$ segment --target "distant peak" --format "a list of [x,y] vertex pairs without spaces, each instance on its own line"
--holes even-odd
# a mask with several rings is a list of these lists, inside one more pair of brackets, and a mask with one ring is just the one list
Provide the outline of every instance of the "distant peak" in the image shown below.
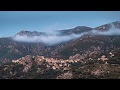
[[39,33],[36,31],[32,31],[34,32],[30,31],[23,30],[18,33]]
[[23,30],[19,32],[18,31],[17,35],[24,35],[32,32]]
[[111,28],[120,28],[120,21],[117,21],[113,22],[99,26],[94,28],[94,29],[98,30],[102,30],[105,31],[110,29]]
[[78,26],[76,27],[74,28],[89,28],[91,27],[83,26]]
[[73,29],[93,29],[91,27],[83,26],[78,26]]
[[111,22],[114,23],[120,23],[120,21],[113,21],[115,22]]
[[19,32],[15,35],[17,35],[24,36],[22,35],[31,36],[36,36],[45,35],[45,33],[43,32],[31,31],[27,31],[23,30]]

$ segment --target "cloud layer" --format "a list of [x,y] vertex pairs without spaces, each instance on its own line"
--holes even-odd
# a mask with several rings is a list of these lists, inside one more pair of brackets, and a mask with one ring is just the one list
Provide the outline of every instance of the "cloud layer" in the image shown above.
[[120,29],[118,28],[114,28],[116,27],[112,24],[111,23],[111,28],[109,30],[105,31],[92,30],[91,33],[95,35],[120,35]]
[[93,30],[91,32],[92,34],[97,35],[120,35],[120,30],[118,29],[113,29],[115,30],[104,31],[104,32]]
[[55,35],[41,36],[35,36],[29,37],[25,35],[24,36],[16,35],[17,36],[13,37],[13,40],[23,42],[41,42],[48,45],[59,44],[57,43],[67,42],[68,41],[79,37],[83,35],[81,34],[82,35],[70,34],[72,35],[64,36]]
[[64,42],[70,41],[70,40],[78,38],[86,34],[99,35],[120,35],[120,29],[116,28],[112,25],[110,26],[112,26],[108,31],[104,31],[103,33],[103,31],[93,30],[89,32],[85,32],[80,34],[76,34],[64,35],[63,36],[59,35],[59,33],[54,31],[48,32],[47,33],[46,37],[45,35],[37,36],[30,36],[32,37],[24,35],[23,36],[17,35],[16,35],[13,37],[12,38],[13,40],[23,42],[39,42],[43,43],[47,45],[51,45],[58,44]]

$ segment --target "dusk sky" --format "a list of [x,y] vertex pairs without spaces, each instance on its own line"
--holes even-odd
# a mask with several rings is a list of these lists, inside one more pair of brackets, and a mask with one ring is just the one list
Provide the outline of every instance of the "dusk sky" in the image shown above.
[[42,31],[59,30],[72,28],[78,26],[86,26],[94,28],[95,27],[108,23],[116,21],[120,21],[120,11],[0,11],[0,37],[6,37],[14,35],[19,32],[23,30],[30,31],[37,31],[41,32]]

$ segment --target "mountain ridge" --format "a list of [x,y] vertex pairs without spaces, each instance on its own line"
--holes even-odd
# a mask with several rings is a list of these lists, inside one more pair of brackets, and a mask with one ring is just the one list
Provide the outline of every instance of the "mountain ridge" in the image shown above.
[[[27,39],[28,40],[33,39],[33,41],[38,40],[47,40],[47,42],[53,42],[67,39],[66,41],[62,42],[56,44],[48,45],[42,42],[25,42],[14,40],[15,36],[7,38],[0,38],[0,78],[3,79],[56,79],[107,79],[119,79],[120,77],[120,72],[119,74],[120,66],[120,22],[118,21],[117,21],[94,28],[87,27],[83,26],[79,26],[71,29],[63,30],[59,30],[58,33],[54,33],[54,32],[50,34],[41,32],[33,31],[34,32],[28,31],[22,31],[17,33],[16,36],[21,36],[17,38]],[[53,38],[58,38],[56,39]]]
[[[72,33],[77,34],[83,32],[86,30],[86,31],[94,29],[97,30],[109,30],[113,25],[115,29],[116,28],[120,28],[120,21],[115,21],[107,24],[101,25],[97,27],[91,28],[92,27],[82,26],[77,26],[73,28],[69,29],[58,30],[54,30],[55,32],[59,32],[63,34],[64,32],[68,32],[70,35]],[[29,31],[23,30],[19,32],[15,35],[25,35],[25,34],[29,36],[32,36],[33,34],[33,36],[46,35],[46,32],[33,31]],[[83,30],[82,31],[82,29],[83,29]],[[77,32],[78,30],[78,33]]]
[[[42,55],[46,57],[50,57],[59,58],[68,59],[70,56],[81,53],[89,53],[86,51],[90,51],[89,52],[93,49],[90,47],[94,46],[96,49],[98,44],[103,50],[107,47],[112,48],[114,51],[113,44],[115,48],[115,49],[119,48],[119,39],[120,37],[115,35],[116,36],[98,35],[96,36],[88,34],[89,35],[87,35],[70,40],[66,42],[64,42],[57,44],[49,46],[46,46],[45,44],[38,42],[39,43],[23,42],[17,42],[10,38],[0,38],[0,61],[1,63],[5,63],[10,61],[14,59],[16,59],[29,54],[32,55]],[[79,33],[81,27],[82,29],[82,34],[84,30],[87,31],[92,30],[91,28],[83,26],[79,26],[73,29],[67,30],[63,30],[64,35],[66,36],[72,33],[80,34]],[[34,35],[32,36],[36,36],[36,32],[37,33],[38,36],[41,35],[41,31],[40,33],[37,32],[36,31],[30,32],[28,31],[24,33],[24,31],[17,33],[23,35],[27,33],[28,33],[29,36]],[[115,23],[116,27],[119,28],[120,22],[117,21],[116,23],[114,22],[111,23]],[[78,28],[78,32],[76,32],[77,30]],[[99,51],[103,53],[103,51]],[[72,31],[76,30],[75,31],[75,32]],[[88,29],[83,29],[86,28]],[[109,24],[111,24],[110,22]],[[102,26],[104,26],[103,24]],[[101,27],[100,25],[99,27]],[[103,38],[104,36],[104,40]],[[104,28],[103,29],[104,31]]]

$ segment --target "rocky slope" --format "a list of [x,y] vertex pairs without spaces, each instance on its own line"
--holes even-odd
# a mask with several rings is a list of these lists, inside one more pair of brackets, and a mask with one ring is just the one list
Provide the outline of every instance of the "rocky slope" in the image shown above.
[[[8,62],[14,59],[16,59],[29,54],[32,55],[43,55],[50,56],[49,53],[50,51],[56,47],[57,49],[56,45],[55,47],[53,46],[47,46],[43,43],[39,42],[37,43],[33,42],[35,43],[27,42],[18,42],[13,40],[12,38],[13,38],[18,35],[20,36],[24,36],[24,35],[29,37],[38,36],[47,36],[48,34],[49,33],[39,32],[35,32],[37,31],[32,32],[28,31],[22,31],[13,36],[8,38],[0,38],[0,64]],[[84,27],[78,27],[68,30],[61,30],[57,32],[59,32],[59,36],[64,35],[62,36],[67,35],[72,33],[77,34],[75,33],[80,33],[81,31],[84,32],[82,31],[90,29],[92,28]]]
[[[86,55],[77,54],[73,56],[70,56],[69,59],[64,60],[62,59],[46,58],[43,56],[35,56],[27,55],[24,57],[20,58],[16,60],[12,60],[12,62],[7,64],[1,65],[0,68],[0,78],[3,79],[119,79],[120,77],[119,71],[120,67],[120,56],[119,54],[120,50],[115,51],[117,52],[109,52],[108,55],[104,55],[97,57],[99,58],[95,57],[97,54],[97,53],[93,55],[92,54]],[[93,58],[90,57],[93,56]]]
[[[42,43],[38,43],[18,42],[14,41],[10,38],[1,38],[0,47],[0,60],[3,65],[0,65],[0,78],[3,79],[119,79],[120,77],[119,68],[120,70],[120,35],[100,35],[86,34],[81,37],[62,43],[56,45],[48,46]],[[119,22],[114,22],[112,25],[110,24],[103,25],[99,27],[96,28],[96,30],[101,31],[107,31],[112,28],[114,24],[114,29],[111,30],[119,29],[120,27],[120,26]],[[63,35],[67,35],[73,33],[79,33],[75,31],[81,31],[76,29],[74,30],[67,30],[61,32],[65,34]],[[21,35],[28,33],[23,31]],[[86,31],[85,30],[89,33],[89,29],[88,31],[86,29],[82,31]],[[32,34],[28,34],[29,37]]]
[[[14,59],[17,59],[27,55],[41,55],[45,57],[57,59],[69,59],[70,56],[75,56],[73,55],[80,54],[87,55],[90,53],[94,55],[95,53],[99,53],[98,54],[96,57],[102,56],[100,55],[104,54],[106,55],[111,51],[119,50],[120,48],[120,35],[92,35],[88,33],[89,34],[86,34],[81,37],[76,38],[69,41],[65,42],[50,46],[47,46],[43,43],[39,43],[21,42],[14,41],[14,40],[10,38],[12,37],[8,38],[0,38],[0,62],[1,64],[9,62]],[[114,22],[100,26],[95,28],[91,28],[83,26],[79,26],[75,28],[66,30],[61,30],[57,31],[60,32],[59,35],[60,36],[62,35],[79,34],[86,32],[89,32],[93,30],[94,29],[97,31],[107,31],[111,29],[111,27],[114,27],[113,32],[115,28],[119,29],[120,27],[120,22],[118,21],[116,22]],[[35,32],[26,31],[22,31],[16,34],[17,35],[22,35],[20,36],[26,35],[30,37],[33,36],[49,35],[47,34],[42,32],[38,32],[34,31]]]

